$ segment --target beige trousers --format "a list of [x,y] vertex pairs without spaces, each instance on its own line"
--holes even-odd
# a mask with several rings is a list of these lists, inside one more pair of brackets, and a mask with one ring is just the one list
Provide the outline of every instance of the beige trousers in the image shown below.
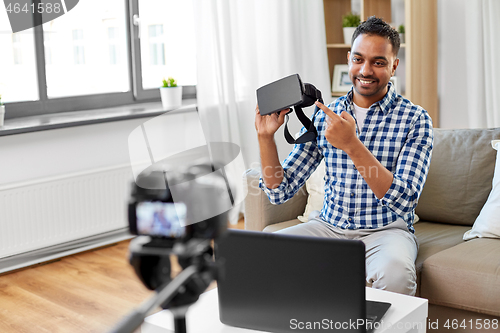
[[334,226],[318,218],[312,218],[308,222],[277,231],[277,233],[323,237],[331,238],[360,240],[365,244],[366,254],[366,279],[367,285],[377,289],[381,289],[409,295],[415,295],[417,285],[416,278],[415,262],[418,250],[418,243],[415,235],[408,230],[406,224],[403,220],[396,221],[384,227],[373,229],[345,230]]

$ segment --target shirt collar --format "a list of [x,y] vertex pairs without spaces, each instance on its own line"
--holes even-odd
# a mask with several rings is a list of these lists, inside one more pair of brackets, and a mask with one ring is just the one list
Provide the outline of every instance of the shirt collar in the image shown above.
[[[384,97],[384,98],[370,106],[370,108],[377,105],[379,106],[381,111],[386,115],[387,115],[390,110],[394,100],[396,99],[397,95],[397,94],[393,85],[392,82],[387,83],[389,87],[388,91]],[[345,103],[346,101],[346,109],[348,109],[347,105],[348,106],[352,105],[353,99],[353,86],[349,91],[346,96]]]

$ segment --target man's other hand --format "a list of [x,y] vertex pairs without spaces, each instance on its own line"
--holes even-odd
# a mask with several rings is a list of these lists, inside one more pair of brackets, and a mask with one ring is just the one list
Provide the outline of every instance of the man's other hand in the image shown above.
[[268,115],[262,116],[260,113],[258,105],[256,107],[255,126],[258,136],[264,138],[274,137],[274,134],[283,123],[284,123],[285,115],[292,111],[289,109],[285,109],[279,112],[276,112]]
[[354,148],[356,144],[359,141],[356,135],[356,121],[347,111],[343,111],[340,116],[323,104],[319,102],[314,102],[318,107],[326,113],[326,126],[325,137],[330,144],[335,147],[344,151],[349,154],[349,150]]

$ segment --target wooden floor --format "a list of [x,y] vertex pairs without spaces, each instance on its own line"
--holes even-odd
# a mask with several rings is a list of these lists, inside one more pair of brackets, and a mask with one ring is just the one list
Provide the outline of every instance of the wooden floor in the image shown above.
[[[128,240],[108,247],[63,258],[57,261],[6,274],[0,276],[0,333],[21,332],[62,332],[67,333],[90,332],[106,332],[126,314],[138,306],[153,294],[138,279],[128,261]],[[243,229],[243,219],[235,227]],[[178,272],[180,267],[174,266],[173,271]]]

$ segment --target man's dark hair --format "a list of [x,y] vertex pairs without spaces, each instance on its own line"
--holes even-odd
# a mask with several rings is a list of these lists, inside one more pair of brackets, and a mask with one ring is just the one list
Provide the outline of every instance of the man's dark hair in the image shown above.
[[396,56],[397,56],[400,46],[400,40],[399,33],[388,24],[381,19],[374,16],[371,16],[365,21],[360,24],[356,29],[352,36],[351,45],[352,45],[357,37],[362,34],[375,35],[383,37],[388,39],[392,45],[393,51]]

